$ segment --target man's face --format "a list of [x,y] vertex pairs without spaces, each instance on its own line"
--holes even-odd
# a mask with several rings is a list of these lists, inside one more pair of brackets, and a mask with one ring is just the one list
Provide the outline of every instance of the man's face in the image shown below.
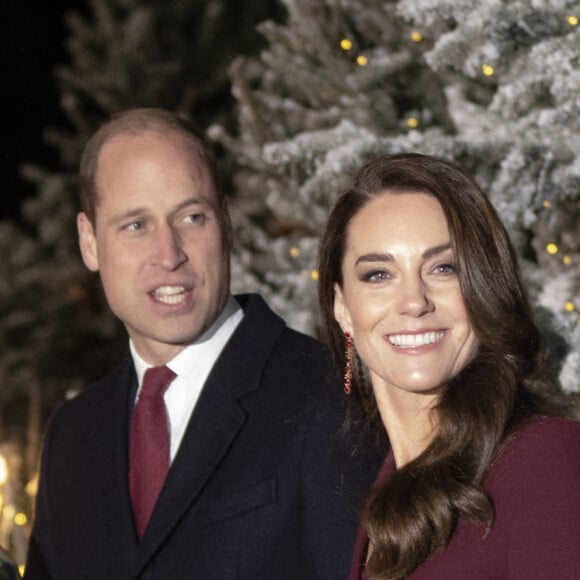
[[98,196],[94,227],[83,212],[77,218],[81,251],[84,263],[91,271],[99,271],[109,306],[124,324],[139,354],[152,365],[164,364],[186,346],[194,342],[214,321],[225,305],[229,292],[229,220],[225,203],[220,203],[208,171],[194,155],[187,150],[185,138],[178,135],[145,133],[140,135],[121,134],[106,142],[100,154],[96,181]]

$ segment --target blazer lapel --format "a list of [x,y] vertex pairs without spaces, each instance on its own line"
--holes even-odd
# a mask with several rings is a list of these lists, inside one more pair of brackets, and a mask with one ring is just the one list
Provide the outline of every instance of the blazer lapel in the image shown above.
[[138,577],[159,546],[178,523],[183,514],[194,504],[200,493],[232,445],[247,419],[247,415],[239,400],[245,394],[258,388],[263,365],[278,336],[285,326],[282,320],[271,312],[260,298],[254,297],[246,304],[244,319],[224,349],[205,384],[177,454],[171,467],[149,525],[137,548],[135,565],[129,578]]
[[107,382],[107,388],[102,390],[103,400],[101,404],[103,411],[102,421],[103,442],[101,447],[107,450],[106,456],[95,457],[95,477],[105,477],[107,481],[107,497],[100,497],[101,501],[93,507],[99,511],[99,519],[108,518],[106,525],[111,531],[106,552],[110,557],[112,577],[123,577],[121,570],[126,570],[133,560],[137,541],[134,526],[129,494],[128,475],[128,418],[136,385],[136,379],[132,362],[128,357],[120,368],[112,374]]

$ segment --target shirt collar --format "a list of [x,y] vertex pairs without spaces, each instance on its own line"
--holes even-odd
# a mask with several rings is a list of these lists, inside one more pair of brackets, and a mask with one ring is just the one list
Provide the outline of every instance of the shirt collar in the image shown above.
[[[171,360],[166,365],[178,376],[190,376],[195,374],[201,362],[206,365],[209,360],[213,367],[214,360],[221,351],[243,317],[243,311],[235,298],[230,295],[225,307],[214,322],[195,343],[189,345],[182,350]],[[153,366],[143,359],[138,353],[131,339],[129,345],[137,376],[139,387],[142,383],[143,377],[147,369]]]

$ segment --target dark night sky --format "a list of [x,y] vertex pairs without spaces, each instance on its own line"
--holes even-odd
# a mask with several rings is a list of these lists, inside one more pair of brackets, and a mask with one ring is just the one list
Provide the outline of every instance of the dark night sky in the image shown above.
[[43,130],[46,125],[59,126],[64,122],[60,112],[57,88],[53,73],[54,66],[67,60],[65,41],[68,33],[63,17],[64,12],[81,6],[85,3],[81,0],[19,0],[4,9],[0,25],[0,35],[2,39],[3,85],[0,95],[1,111],[3,122],[3,150],[0,159],[0,175],[3,193],[0,205],[0,218],[18,217],[18,208],[23,197],[34,193],[34,188],[19,178],[18,167],[23,162],[34,162],[44,166],[55,167],[57,161],[55,152],[43,142]]

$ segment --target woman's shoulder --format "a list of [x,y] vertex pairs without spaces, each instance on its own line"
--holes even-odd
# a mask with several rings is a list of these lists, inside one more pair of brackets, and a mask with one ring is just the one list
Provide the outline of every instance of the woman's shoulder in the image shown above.
[[491,468],[485,486],[494,504],[495,511],[494,536],[508,547],[509,552],[506,558],[510,571],[509,578],[551,578],[568,579],[577,578],[580,567],[580,532],[577,525],[580,520],[580,494],[576,491],[580,477],[580,423],[564,419],[538,418],[523,425],[506,440],[504,447]]
[[530,420],[510,434],[491,469],[491,480],[501,480],[504,484],[511,479],[529,485],[538,486],[556,479],[563,484],[572,480],[580,481],[580,422],[561,418],[538,417]]
[[505,447],[508,453],[519,453],[523,452],[536,453],[542,451],[553,451],[559,449],[565,451],[580,445],[580,421],[554,417],[536,417],[519,426],[506,440]]

